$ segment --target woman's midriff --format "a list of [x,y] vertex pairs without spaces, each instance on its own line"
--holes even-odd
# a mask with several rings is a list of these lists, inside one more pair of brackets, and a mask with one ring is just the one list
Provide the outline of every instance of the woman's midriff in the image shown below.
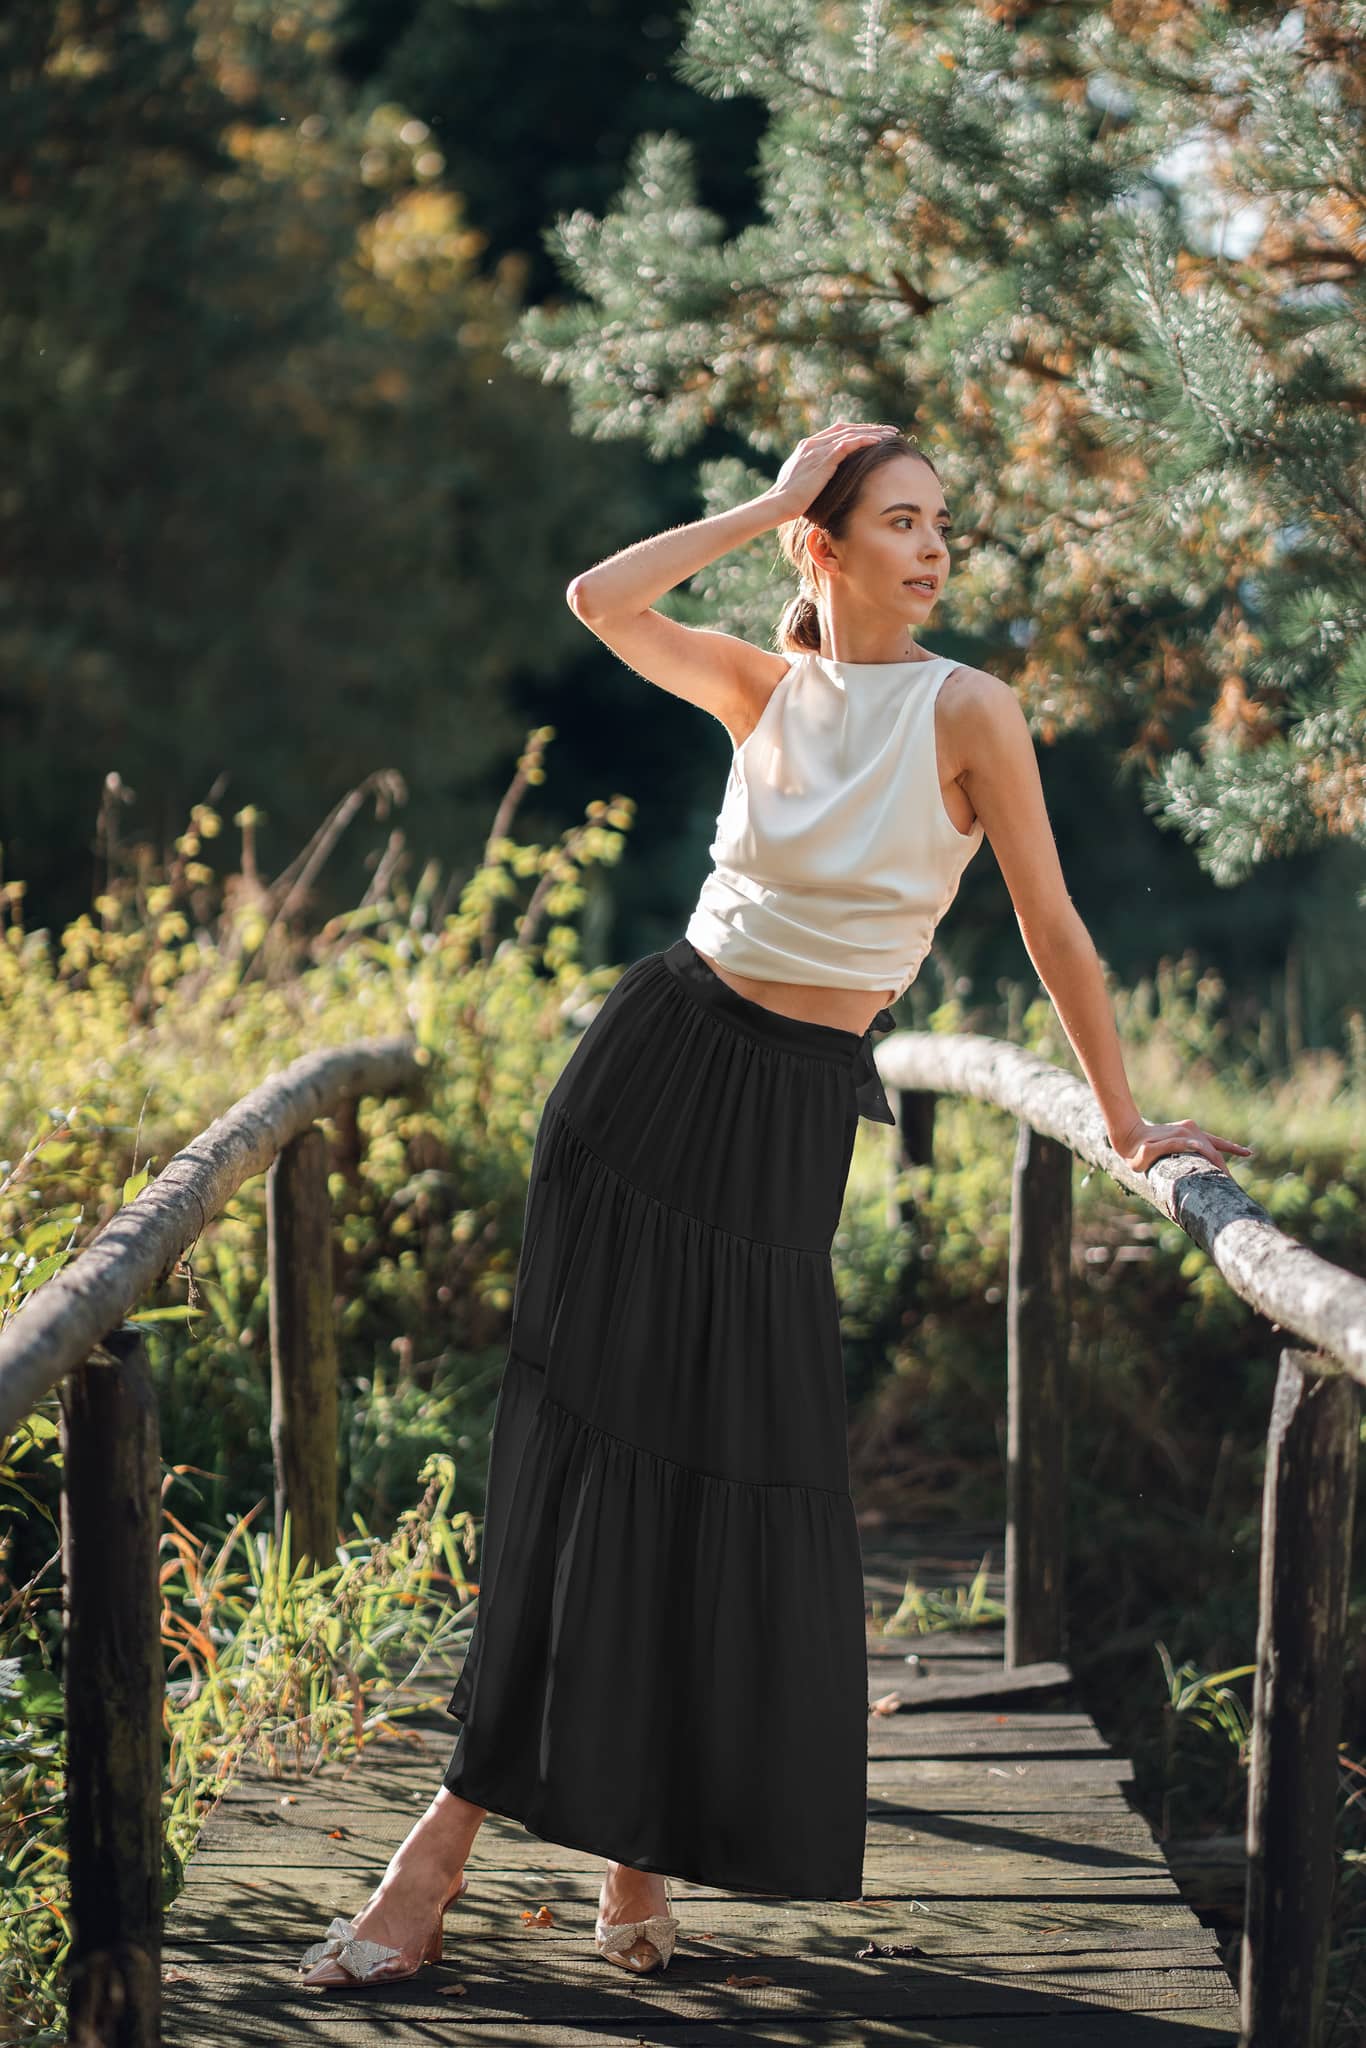
[[695,947],[699,957],[725,982],[743,996],[765,1008],[806,1021],[822,1023],[864,1034],[879,1010],[890,1003],[895,992],[891,989],[881,993],[753,978],[734,973]]

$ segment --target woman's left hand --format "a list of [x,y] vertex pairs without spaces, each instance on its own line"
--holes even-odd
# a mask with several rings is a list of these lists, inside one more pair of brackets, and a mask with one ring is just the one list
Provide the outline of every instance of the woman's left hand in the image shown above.
[[1253,1148],[1240,1142],[1208,1132],[1190,1118],[1168,1123],[1151,1122],[1141,1118],[1121,1134],[1111,1134],[1111,1143],[1126,1165],[1136,1172],[1145,1172],[1157,1157],[1172,1153],[1193,1153],[1207,1158],[1228,1172],[1228,1168],[1222,1155],[1226,1152],[1250,1156]]

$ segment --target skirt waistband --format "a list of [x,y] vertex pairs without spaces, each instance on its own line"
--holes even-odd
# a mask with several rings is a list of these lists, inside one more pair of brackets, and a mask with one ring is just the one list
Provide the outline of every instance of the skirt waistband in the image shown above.
[[858,1115],[892,1125],[895,1121],[872,1055],[872,1032],[894,1030],[896,1022],[889,1008],[880,1009],[863,1034],[772,1010],[747,998],[718,975],[684,935],[662,951],[660,959],[693,998],[721,1013],[759,1037],[797,1051],[848,1065],[853,1073]]

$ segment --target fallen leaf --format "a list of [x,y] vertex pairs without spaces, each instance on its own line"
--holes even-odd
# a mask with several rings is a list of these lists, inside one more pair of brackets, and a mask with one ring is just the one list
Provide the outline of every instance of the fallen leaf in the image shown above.
[[741,1988],[771,1986],[775,1980],[768,1976],[756,1974],[742,1976],[732,1974],[723,1979],[726,1985]]
[[162,1982],[169,1983],[187,1981],[191,1982],[195,1981],[193,1973],[171,1966],[166,1966],[162,1972]]
[[441,1987],[440,1995],[454,1997],[467,1995],[468,1988],[464,1983]]

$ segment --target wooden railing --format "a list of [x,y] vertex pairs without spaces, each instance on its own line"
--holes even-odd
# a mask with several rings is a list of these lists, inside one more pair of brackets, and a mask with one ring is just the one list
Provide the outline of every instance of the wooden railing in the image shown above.
[[1312,1348],[1282,1349],[1269,1427],[1263,1501],[1260,1597],[1246,1837],[1246,1873],[1240,1979],[1240,2048],[1321,2048],[1334,1871],[1337,1752],[1359,1427],[1358,1383],[1366,1382],[1366,1280],[1335,1266],[1284,1234],[1229,1173],[1194,1155],[1163,1155],[1143,1174],[1129,1169],[1110,1145],[1095,1097],[1082,1081],[1021,1048],[978,1035],[899,1032],[881,1041],[874,1056],[897,1118],[896,1167],[931,1163],[936,1097],[967,1094],[1011,1113],[1019,1120],[1013,1172],[1007,1320],[1008,1421],[1006,1550],[1006,1662],[1015,1665],[1062,1659],[1065,1647],[1064,1570],[1072,1156],[1080,1156],[1184,1229],[1206,1252],[1238,1297]]
[[276,1536],[289,1509],[294,1557],[330,1562],[337,1542],[337,1397],[327,1145],[315,1118],[335,1115],[343,1144],[355,1145],[355,1104],[361,1096],[420,1095],[429,1059],[410,1040],[396,1038],[361,1041],[303,1057],[244,1097],[189,1144],[62,1269],[36,1291],[0,1334],[0,1435],[12,1431],[53,1387],[61,1390],[63,1612],[69,1886],[73,1930],[68,1966],[68,2038],[82,2048],[157,2048],[161,2038],[163,1661],[159,1585],[161,1465],[158,1403],[139,1327],[122,1319],[168,1276],[186,1250],[244,1182],[266,1169]]

